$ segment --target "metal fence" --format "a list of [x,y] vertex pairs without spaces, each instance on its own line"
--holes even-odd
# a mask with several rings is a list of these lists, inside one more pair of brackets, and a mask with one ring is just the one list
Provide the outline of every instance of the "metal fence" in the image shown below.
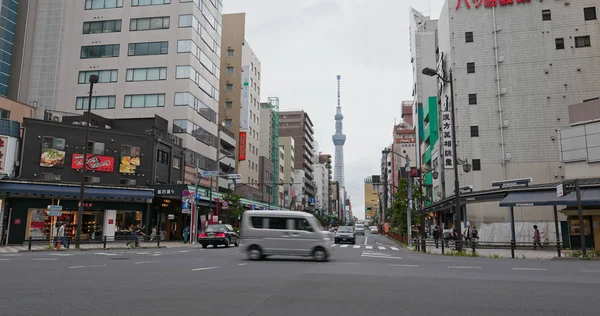
[[[121,235],[119,236],[100,236],[93,238],[81,239],[79,243],[80,245],[80,249],[97,249],[137,247],[144,246],[144,245],[160,247],[161,236],[154,237],[153,239],[148,235],[142,235],[138,236],[134,235]],[[60,248],[72,249],[75,248],[76,242],[75,237],[53,237],[51,238],[31,238],[24,241],[27,243],[27,248],[31,251],[34,246],[46,246],[49,248],[58,248],[60,242]]]

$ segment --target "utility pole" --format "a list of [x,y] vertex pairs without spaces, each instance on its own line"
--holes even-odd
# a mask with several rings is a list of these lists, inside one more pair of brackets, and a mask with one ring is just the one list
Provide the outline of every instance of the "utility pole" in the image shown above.
[[410,158],[407,154],[405,161],[406,160],[407,183],[408,202],[407,205],[407,223],[408,237],[409,235],[408,241],[408,245],[412,247],[412,237],[411,235],[412,231],[411,226],[412,228],[412,220],[413,196],[411,178]]

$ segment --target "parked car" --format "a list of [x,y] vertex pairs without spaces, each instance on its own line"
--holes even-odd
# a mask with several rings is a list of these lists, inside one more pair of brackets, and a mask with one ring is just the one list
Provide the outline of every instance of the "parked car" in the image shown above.
[[337,231],[334,238],[334,243],[337,244],[343,242],[349,242],[353,244],[357,243],[356,242],[356,235],[352,226],[340,226]]
[[358,235],[365,235],[365,226],[362,224],[355,224],[355,233]]
[[235,232],[234,228],[230,225],[226,224],[216,224],[212,225],[208,225],[204,231],[198,234],[198,241],[202,246],[203,248],[207,248],[208,245],[212,245],[213,247],[217,247],[219,245],[223,245],[227,248],[232,244],[235,246],[239,246],[240,240],[239,234]]
[[250,210],[244,212],[242,220],[242,235],[244,239],[245,251],[250,260],[260,260],[272,255],[301,256],[311,256],[317,261],[326,261],[331,255],[331,233],[323,229],[318,220],[310,213],[295,211]]

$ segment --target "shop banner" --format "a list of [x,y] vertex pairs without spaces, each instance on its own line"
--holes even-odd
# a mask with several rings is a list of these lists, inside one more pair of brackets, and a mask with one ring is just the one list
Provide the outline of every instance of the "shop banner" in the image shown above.
[[246,145],[247,147],[246,140],[247,142],[246,135],[247,137],[246,132],[240,132],[239,137],[239,151],[238,149],[239,155],[238,160],[241,161],[245,161],[246,159]]
[[[102,172],[114,172],[114,157],[103,156],[99,156],[88,153],[85,165],[87,170]],[[73,154],[72,159],[71,168],[78,170],[83,167],[83,154]]]

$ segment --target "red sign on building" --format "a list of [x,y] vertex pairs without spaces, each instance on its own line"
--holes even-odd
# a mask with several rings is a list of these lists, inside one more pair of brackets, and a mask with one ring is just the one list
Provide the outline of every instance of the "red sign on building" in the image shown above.
[[[86,163],[86,170],[91,170],[101,172],[114,172],[114,157],[103,156],[99,156],[88,153]],[[71,167],[78,170],[83,167],[83,154],[72,154],[72,160]]]
[[238,149],[239,155],[239,161],[245,161],[246,159],[246,151],[247,143],[246,145],[247,140],[246,136],[246,132],[240,132],[239,137],[239,151]]
[[479,8],[482,4],[486,7],[495,7],[500,6],[513,5],[515,2],[519,4],[522,3],[530,3],[532,0],[457,0],[457,4],[456,9],[458,10],[463,2],[468,9],[472,7]]

